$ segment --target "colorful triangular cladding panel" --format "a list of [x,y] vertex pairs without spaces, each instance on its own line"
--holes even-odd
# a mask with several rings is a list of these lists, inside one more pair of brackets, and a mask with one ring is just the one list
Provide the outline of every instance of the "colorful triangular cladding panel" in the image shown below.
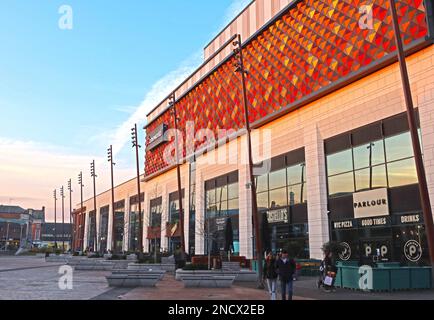
[[[358,0],[308,0],[300,2],[264,31],[243,50],[247,72],[247,85],[250,121],[254,122],[350,74],[396,50],[389,4],[389,0],[362,1]],[[177,103],[178,115],[180,119],[179,128],[183,130],[185,140],[185,129],[187,120],[194,122],[196,130],[209,128],[214,131],[216,138],[218,129],[229,129],[238,130],[244,127],[244,117],[241,86],[239,75],[234,73],[232,61],[228,61],[206,78]],[[406,45],[427,35],[427,24],[423,0],[396,0],[401,28]],[[163,158],[164,144],[146,154],[146,175],[150,176],[164,170],[167,166]],[[149,134],[163,123],[173,128],[173,120],[167,111],[147,128]],[[371,27],[364,30],[360,29],[360,22],[366,23]],[[373,7],[361,7],[370,3]],[[371,13],[372,23],[368,19]]]

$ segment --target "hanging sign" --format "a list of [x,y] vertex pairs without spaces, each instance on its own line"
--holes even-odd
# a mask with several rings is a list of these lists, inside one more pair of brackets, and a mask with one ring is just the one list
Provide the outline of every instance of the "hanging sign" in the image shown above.
[[360,219],[374,217],[386,216],[390,215],[389,206],[388,191],[385,187],[384,189],[371,190],[371,191],[356,193],[353,194],[354,210],[354,214],[356,219]]
[[289,223],[289,215],[288,208],[283,208],[285,209],[272,210],[268,211],[267,214],[268,223],[272,224],[279,223]]

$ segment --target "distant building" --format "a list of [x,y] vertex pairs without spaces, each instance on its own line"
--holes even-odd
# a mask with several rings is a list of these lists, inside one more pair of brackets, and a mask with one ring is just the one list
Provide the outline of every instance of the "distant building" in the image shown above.
[[39,247],[54,247],[57,241],[57,247],[61,247],[64,241],[65,245],[65,248],[69,249],[70,245],[71,238],[72,224],[68,223],[64,223],[64,227],[61,222],[56,224],[52,223],[44,223],[42,226],[41,236],[41,240],[38,244]]
[[33,245],[33,243],[40,240],[42,226],[45,221],[45,206],[41,210],[29,209],[24,209],[18,206],[8,206],[0,205],[0,250],[14,250],[27,245]]

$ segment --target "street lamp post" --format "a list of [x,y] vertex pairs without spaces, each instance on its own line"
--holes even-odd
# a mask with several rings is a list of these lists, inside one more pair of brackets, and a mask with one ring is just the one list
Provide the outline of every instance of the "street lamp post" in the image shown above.
[[142,217],[141,196],[140,173],[139,152],[139,148],[142,148],[141,147],[138,142],[138,138],[137,125],[136,123],[133,129],[132,127],[132,144],[134,149],[135,147],[136,155],[136,162],[137,180],[138,200],[139,222],[139,233],[138,246],[140,254],[142,254],[144,250],[143,245],[143,224]]
[[398,17],[395,0],[389,0],[395,34],[395,40],[398,51],[398,56],[403,87],[407,111],[408,122],[409,124],[415,160],[420,192],[422,206],[425,224],[430,259],[432,267],[432,279],[434,284],[434,228],[432,211],[425,169],[423,161],[422,150],[418,132],[411,89],[406,62],[406,60]]
[[55,249],[57,249],[57,190],[54,190],[53,197],[54,195],[54,235]]
[[96,252],[98,251],[97,238],[96,218],[97,207],[96,200],[96,180],[97,176],[95,170],[95,160],[93,160],[93,161],[91,164],[91,177],[93,178],[93,182],[94,200],[94,251]]
[[[186,252],[185,248],[184,225],[184,215],[182,197],[181,169],[180,159],[181,159],[183,155],[179,156],[179,151],[178,126],[178,120],[176,106],[176,96],[174,91],[169,99],[169,105],[172,109],[172,114],[174,118],[175,134],[175,142],[176,150],[175,150],[177,170],[178,195],[179,201],[179,225],[181,237],[181,249],[184,254]],[[183,149],[181,146],[181,153]]]
[[72,254],[73,252],[74,233],[73,231],[73,218],[72,199],[72,191],[73,193],[72,186],[72,181],[71,178],[68,182],[69,197],[70,203],[70,212],[69,212],[71,233],[70,236],[71,236],[70,241],[70,248]]
[[114,168],[115,164],[113,161],[113,149],[112,145],[111,145],[108,150],[108,162],[110,162],[111,172],[111,200],[112,212],[112,236],[111,238],[112,242],[111,246],[112,252],[115,252],[116,246],[116,241],[115,237],[116,229],[115,220],[116,222],[115,215],[116,217],[115,210],[115,204],[114,183]]
[[64,187],[62,186],[60,190],[60,194],[62,201],[62,253],[64,253],[65,249],[65,233],[64,222],[65,224],[64,215],[64,201],[65,197],[64,192]]
[[251,130],[249,118],[249,114],[247,94],[246,83],[246,76],[247,72],[244,66],[244,59],[242,49],[242,42],[241,35],[238,33],[237,38],[233,43],[235,49],[232,51],[234,52],[236,61],[234,65],[236,72],[241,74],[242,91],[246,131],[247,135],[248,153],[250,182],[249,187],[251,191],[252,205],[252,214],[255,231],[256,253],[258,272],[258,287],[263,288],[262,280],[263,268],[262,264],[263,260],[262,242],[259,223],[260,223],[258,215],[256,192],[256,188],[253,170],[253,161],[251,137]]
[[84,188],[83,179],[83,175],[81,171],[78,177],[78,181],[80,188],[80,202],[81,208],[77,223],[78,225],[78,236],[77,235],[76,240],[78,237],[78,242],[77,245],[80,244],[81,244],[81,248],[83,251],[83,245],[85,245],[81,243],[82,239],[81,238],[81,216],[83,213],[84,206],[83,205],[83,186]]

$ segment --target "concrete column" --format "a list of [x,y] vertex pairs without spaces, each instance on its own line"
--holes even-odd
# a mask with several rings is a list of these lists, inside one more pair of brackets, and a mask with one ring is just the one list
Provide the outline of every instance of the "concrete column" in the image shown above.
[[249,169],[248,165],[240,165],[239,174],[239,225],[240,247],[240,256],[244,256],[248,259],[253,259],[253,237],[252,206],[251,190],[246,187],[249,180],[250,182],[249,173]]
[[205,242],[205,232],[204,234],[205,228],[205,184],[201,170],[203,169],[199,166],[197,166],[196,177],[196,224],[195,247],[195,251],[196,255],[204,255],[205,253],[204,240]]
[[187,251],[188,254],[190,245],[189,244],[189,230],[190,230],[189,226],[190,204],[190,165],[188,162],[184,167],[183,165],[184,171],[184,178],[182,181],[185,191],[185,195],[183,204],[184,214],[184,234],[186,253]]
[[168,239],[166,236],[166,227],[169,217],[169,204],[167,190],[167,186],[166,184],[162,186],[162,195],[161,193],[162,199],[162,213],[161,234],[161,249],[164,251],[168,251]]
[[320,259],[323,257],[322,250],[322,246],[329,241],[329,232],[327,196],[325,159],[324,142],[316,125],[305,126],[304,136],[306,163],[306,168],[308,212],[309,234],[310,257],[313,259]]
[[107,245],[107,250],[113,250],[112,245],[114,235],[113,234],[113,222],[114,224],[113,217],[113,208],[111,204],[110,203],[109,209],[108,226]]
[[123,245],[123,249],[124,251],[128,251],[129,249],[129,242],[130,236],[129,238],[130,232],[130,210],[131,212],[130,203],[130,198],[129,196],[125,199],[124,218],[124,228]]
[[89,220],[88,222],[89,215],[86,211],[85,213],[83,213],[85,217],[84,220],[84,224],[83,228],[84,228],[83,246],[83,251],[85,251],[88,246],[89,228]]
[[426,86],[418,98],[418,106],[420,118],[421,126],[422,141],[422,146],[424,157],[424,162],[426,173],[428,186],[429,190],[432,209],[434,214],[434,83]]
[[143,204],[142,205],[142,209],[144,210],[143,219],[143,243],[144,251],[145,253],[149,253],[149,240],[147,239],[148,235],[148,228],[150,225],[150,200],[151,198],[149,194],[145,193],[145,200]]

